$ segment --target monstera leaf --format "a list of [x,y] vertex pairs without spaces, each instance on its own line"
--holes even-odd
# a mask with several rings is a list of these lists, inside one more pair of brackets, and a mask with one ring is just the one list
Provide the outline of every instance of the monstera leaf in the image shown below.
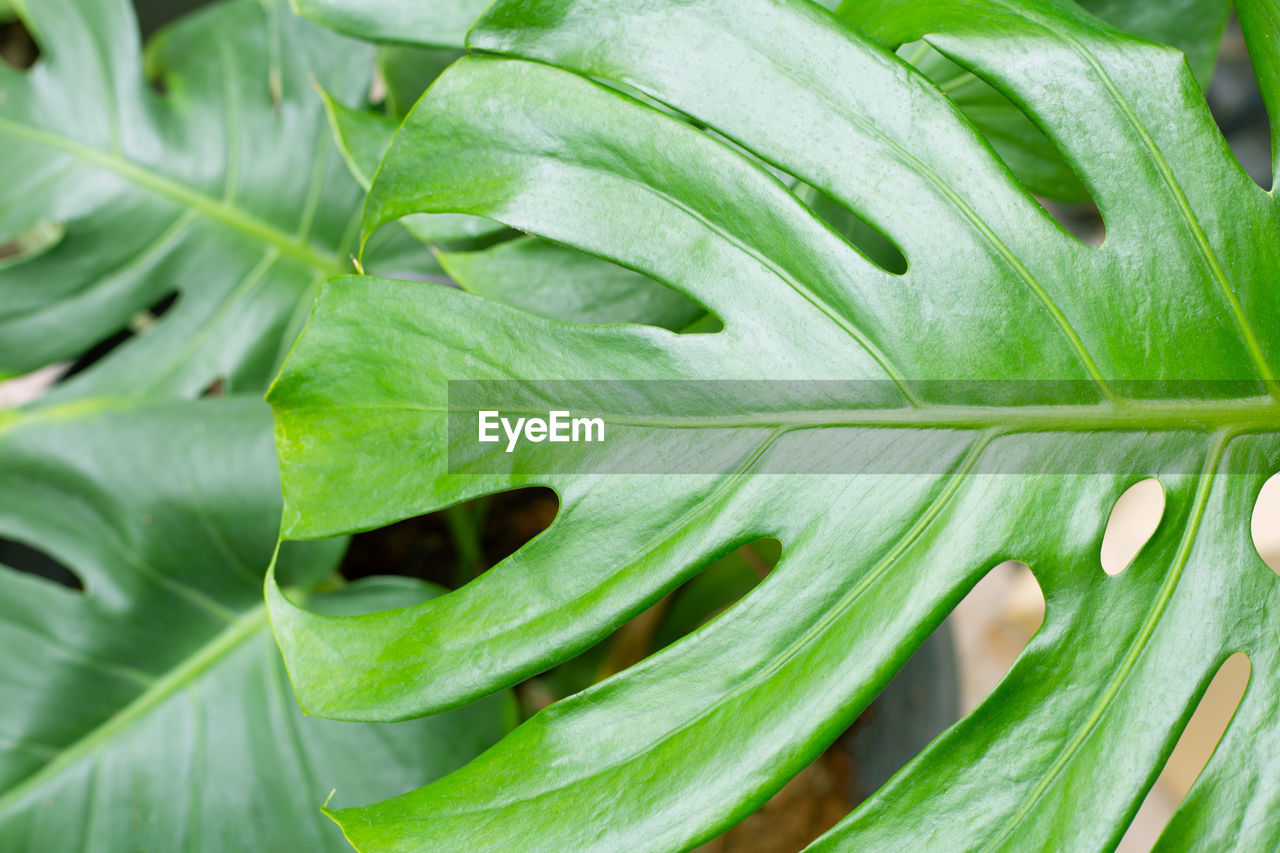
[[[1059,0],[871,0],[845,12],[871,39],[803,0],[497,1],[471,32],[472,56],[450,68],[409,116],[382,164],[365,211],[366,231],[418,212],[478,214],[649,275],[703,304],[725,324],[718,334],[678,335],[646,325],[585,326],[545,319],[466,293],[365,276],[332,281],[272,392],[289,540],[363,530],[496,491],[536,484],[555,489],[561,509],[550,529],[468,586],[421,605],[340,619],[312,612],[269,578],[267,604],[302,706],[311,713],[350,720],[400,720],[457,707],[579,653],[734,547],[767,536],[781,541],[782,557],[768,577],[722,615],[640,663],[535,715],[480,758],[441,781],[382,803],[333,813],[359,850],[677,850],[694,846],[752,811],[836,738],[982,575],[1008,558],[1029,564],[1048,600],[1045,623],[993,694],[816,845],[817,849],[1105,849],[1119,840],[1213,674],[1232,652],[1249,655],[1253,679],[1223,740],[1160,841],[1162,849],[1275,849],[1280,843],[1280,786],[1266,759],[1280,750],[1280,583],[1250,542],[1249,518],[1263,480],[1280,466],[1279,208],[1233,159],[1180,52],[1129,37]],[[1097,201],[1108,230],[1101,248],[1080,244],[1041,208],[953,103],[891,50],[918,39],[994,86],[1042,126]],[[522,414],[561,408],[603,419],[604,442],[479,444],[474,400],[503,393]],[[1166,503],[1157,531],[1122,574],[1104,574],[1098,556],[1110,508],[1130,484],[1158,477]],[[893,241],[907,261],[897,273],[870,262],[797,198],[779,172],[823,192]],[[1254,0],[1238,6],[1273,121],[1280,107],[1280,5]]]
[[[0,375],[21,373],[78,356],[131,323],[141,333],[55,393],[49,402],[86,393],[196,395],[220,378],[227,390],[264,388],[304,319],[322,279],[353,268],[348,257],[355,235],[361,194],[326,133],[324,109],[312,81],[352,99],[368,88],[373,66],[371,49],[294,18],[280,2],[243,0],[218,5],[163,31],[141,52],[129,0],[45,0],[14,4],[43,51],[37,65],[23,73],[0,63],[0,175],[0,244],[30,235],[40,237],[16,258],[0,259]],[[383,248],[388,271],[404,271],[406,244]],[[177,297],[157,324],[151,309]]]
[[[504,697],[449,715],[394,727],[347,724],[304,718],[292,700],[261,600],[261,578],[274,546],[279,503],[266,406],[256,401],[222,401],[144,406],[96,402],[0,416],[0,535],[43,550],[70,566],[83,583],[83,592],[0,566],[0,846],[7,850],[340,850],[348,847],[317,807],[333,787],[348,802],[395,792],[451,771],[497,738],[504,728]],[[379,579],[316,596],[312,603],[329,613],[356,612],[422,602],[436,591],[404,579]],[[283,547],[280,558],[296,588],[310,590],[332,572],[342,541]]]

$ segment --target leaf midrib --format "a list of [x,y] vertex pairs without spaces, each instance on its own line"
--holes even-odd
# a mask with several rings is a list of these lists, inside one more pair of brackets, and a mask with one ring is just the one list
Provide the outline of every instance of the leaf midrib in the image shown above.
[[55,758],[0,796],[0,815],[46,781],[73,765],[115,735],[131,726],[220,662],[252,638],[268,625],[265,604],[260,604],[245,612],[212,639],[159,679],[123,708],[70,745],[60,750]]
[[34,143],[61,150],[84,161],[113,173],[141,187],[185,206],[234,231],[264,243],[278,251],[282,256],[331,275],[345,273],[338,255],[321,252],[307,241],[237,207],[228,200],[219,200],[113,153],[106,152],[56,133],[36,128],[5,118],[0,118],[0,131]]
[[[1175,431],[1212,433],[1223,429],[1238,433],[1280,431],[1280,398],[1258,397],[1217,400],[1122,400],[1115,403],[1006,406],[925,405],[921,407],[821,409],[700,416],[627,416],[603,411],[572,409],[574,417],[599,417],[612,425],[680,429],[769,428],[781,429],[806,429],[848,427],[986,429],[1003,429],[1009,432]],[[401,410],[450,415],[469,410],[427,405],[364,403],[342,408],[365,410]],[[500,408],[501,414],[547,416],[550,407],[542,409]],[[285,406],[286,413],[334,406]]]

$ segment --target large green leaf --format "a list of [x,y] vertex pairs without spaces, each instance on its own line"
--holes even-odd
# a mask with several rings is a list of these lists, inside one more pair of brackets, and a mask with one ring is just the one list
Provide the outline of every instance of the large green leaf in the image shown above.
[[[38,548],[69,565],[84,583],[84,592],[0,566],[0,847],[7,851],[134,850],[342,850],[347,844],[318,809],[332,788],[347,803],[385,796],[442,775],[468,760],[502,734],[506,712],[502,698],[440,717],[392,727],[336,723],[302,716],[292,699],[261,600],[261,580],[274,545],[279,502],[266,405],[235,400],[157,406],[88,402],[26,414],[0,414],[0,535]],[[387,578],[364,582],[311,599],[324,612],[360,612],[424,601],[436,592],[416,582]],[[283,547],[279,565],[299,590],[309,590],[333,570],[342,541]]]
[[[372,67],[372,50],[293,17],[282,3],[233,0],[187,18],[153,38],[143,57],[129,0],[42,0],[14,4],[42,48],[41,61],[24,73],[0,64],[0,244],[32,231],[51,235],[51,246],[0,262],[0,374],[17,374],[80,355],[173,293],[178,300],[154,326],[54,394],[49,402],[87,393],[197,395],[219,378],[230,389],[263,389],[300,327],[321,280],[352,268],[349,257],[362,195],[330,141],[315,81],[353,100],[368,89]],[[385,253],[387,271],[401,271],[405,246],[392,240]]]
[[[1048,600],[1045,624],[991,697],[915,760],[817,846],[842,849],[1105,849],[1118,841],[1219,664],[1240,649],[1252,659],[1252,682],[1221,745],[1161,839],[1161,849],[1276,849],[1280,844],[1280,785],[1265,759],[1279,750],[1280,582],[1249,541],[1249,516],[1264,478],[1280,465],[1279,208],[1240,168],[1216,128],[1182,54],[1123,35],[1057,0],[881,0],[853,10],[875,43],[800,0],[498,1],[471,34],[471,47],[512,57],[469,57],[448,70],[409,117],[384,160],[366,209],[365,229],[421,212],[479,214],[637,270],[696,299],[725,321],[721,334],[681,336],[644,326],[586,327],[547,320],[465,293],[371,278],[332,281],[272,393],[290,539],[370,528],[490,492],[533,484],[554,487],[562,504],[552,528],[466,587],[420,606],[339,620],[311,615],[270,583],[267,603],[302,705],[313,714],[390,721],[455,707],[581,652],[731,548],[767,535],[782,541],[782,559],[768,578],[718,618],[637,665],[542,711],[470,765],[432,786],[336,817],[360,850],[676,850],[693,846],[749,813],[838,736],[981,575],[1007,558],[1030,564]],[[1107,221],[1106,244],[1086,247],[1060,228],[1013,178],[958,108],[888,49],[920,38],[1024,107],[1076,168]],[[527,399],[607,418],[605,445],[534,445],[450,469],[449,382],[502,379]],[[1107,577],[1098,558],[1109,510],[1128,485],[1151,475],[1162,480],[1167,508],[1154,536],[1122,575]],[[909,263],[900,276],[872,264],[816,216],[761,160],[834,198],[895,242]],[[1272,115],[1280,108],[1275,0],[1253,0],[1240,8]],[[597,81],[624,83],[694,119],[692,125]]]

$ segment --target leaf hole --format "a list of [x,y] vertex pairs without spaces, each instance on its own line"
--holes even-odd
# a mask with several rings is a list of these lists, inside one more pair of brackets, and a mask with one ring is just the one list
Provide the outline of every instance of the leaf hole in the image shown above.
[[908,271],[908,262],[902,251],[888,236],[847,207],[823,191],[803,183],[797,183],[793,191],[811,210],[875,265],[890,274],[900,276]]
[[1102,246],[1106,238],[1106,227],[1097,204],[1091,201],[1080,203],[1066,203],[1054,200],[1048,197],[1037,195],[1035,199],[1042,209],[1064,229],[1082,243],[1094,247]]
[[159,52],[147,52],[143,56],[143,72],[144,78],[151,91],[162,97],[168,96],[170,89],[168,78],[170,71],[164,64],[164,59]]
[[1217,670],[1186,725],[1154,784],[1148,792],[1117,848],[1117,853],[1144,853],[1151,850],[1172,816],[1208,763],[1227,729],[1243,697],[1251,676],[1251,663],[1246,653],[1238,652],[1229,657]]
[[75,361],[64,377],[68,379],[83,373],[104,360],[132,339],[147,334],[176,303],[178,296],[178,292],[172,292],[159,299],[148,308],[135,312],[128,320],[125,326],[114,334],[96,344]]
[[1260,491],[1253,510],[1250,523],[1250,532],[1253,543],[1261,559],[1275,572],[1280,576],[1280,473],[1269,477]]
[[882,230],[864,218],[854,209],[817,187],[810,184],[776,164],[766,160],[750,149],[690,118],[691,123],[722,144],[727,146],[788,186],[794,196],[848,244],[873,264],[890,275],[901,276],[907,272],[910,264],[898,244]]
[[[737,545],[592,648],[517,687],[523,713],[528,716],[632,666],[712,621],[750,593],[779,562],[783,545],[775,538],[763,537]],[[746,850],[799,850],[829,829],[856,805],[852,753],[842,739],[820,754],[753,813],[717,837],[696,848],[697,853],[723,853]],[[868,727],[863,742],[874,745],[881,730]],[[895,720],[897,710],[880,712],[879,720]],[[910,688],[900,691],[899,699],[914,693]],[[912,683],[917,689],[923,681],[919,679]],[[857,732],[858,723],[848,731]]]
[[510,555],[549,527],[559,512],[559,500],[554,491],[543,486],[512,490],[466,502],[444,510],[411,518],[371,531],[355,535],[339,568],[343,577],[353,581],[367,577],[393,575],[412,577],[452,589],[460,587]]
[[0,381],[0,409],[22,406],[39,398],[57,382],[68,368],[68,364],[63,363],[48,366],[22,376]]
[[1161,483],[1156,478],[1148,478],[1132,485],[1122,494],[1113,507],[1106,526],[1101,544],[1100,559],[1104,573],[1114,576],[1122,573],[1133,561],[1141,550],[1154,534],[1162,517],[1165,506],[1165,495]]
[[984,701],[1009,671],[1018,657],[1044,621],[1046,605],[1042,589],[1026,563],[1010,560],[997,565],[974,585],[953,611],[950,618],[954,633],[959,664],[961,713],[968,713]]
[[60,243],[65,235],[65,226],[55,222],[43,222],[34,226],[10,241],[0,244],[0,269],[26,262],[46,252]]
[[848,781],[849,809],[854,808],[871,796],[921,752],[939,735],[960,718],[962,701],[954,622],[950,617],[936,627],[838,741],[836,747],[845,752],[850,762]]
[[25,71],[33,67],[40,57],[40,50],[30,32],[20,19],[14,19],[0,23],[0,58],[8,67],[21,71]]
[[168,96],[170,90],[167,82],[163,74],[156,74],[152,75],[148,75],[147,80],[149,86],[154,93],[162,97]]
[[793,777],[775,794],[754,812],[716,838],[694,849],[694,853],[747,853],[802,850],[842,819],[855,804],[850,797],[850,782],[854,769],[848,753],[838,745],[825,751]]
[[722,613],[748,593],[771,572],[781,558],[782,544],[776,538],[764,537],[738,547],[691,578],[670,595],[671,602],[660,625],[654,633],[653,651],[657,651],[687,635]]
[[0,563],[17,571],[42,577],[68,588],[80,591],[84,589],[82,581],[70,568],[46,552],[17,541],[0,538]]
[[803,849],[828,831],[924,749],[936,737],[959,718],[955,649],[950,623],[944,622],[916,649],[891,680],[845,732],[757,810],[719,836],[697,849],[697,853],[734,853],[738,851]]
[[903,768],[938,742],[937,738],[990,695],[1043,622],[1044,598],[1032,571],[1022,562],[1005,561],[992,568],[965,594],[837,742],[835,747],[848,757],[846,813],[879,792]]
[[1233,12],[1221,44],[1213,77],[1206,93],[1210,110],[1222,134],[1242,168],[1261,188],[1270,189],[1273,183],[1272,166],[1272,141],[1266,106],[1258,85],[1255,71],[1238,18]]
[[437,255],[443,268],[461,288],[543,317],[587,324],[644,323],[683,333],[714,333],[723,329],[723,322],[698,302],[643,274],[576,250],[536,238],[528,237],[502,242],[478,251],[442,252]]
[[757,586],[781,559],[782,545],[776,538],[764,537],[731,548],[729,552],[705,567],[671,592],[617,629],[608,637],[575,657],[523,683],[518,689],[523,710],[529,715],[632,666],[696,630],[727,610]]
[[1106,228],[1100,211],[1085,184],[1058,145],[1044,132],[1033,115],[979,75],[948,58],[924,42],[903,45],[899,52],[936,85],[974,125],[996,154],[1050,217],[1082,243],[1099,247],[1105,242]]
[[786,171],[729,138],[708,129],[706,133],[751,161],[787,186],[796,198],[845,242],[886,273],[897,276],[905,275],[909,267],[909,262],[896,242],[882,230],[864,218],[855,210],[823,190]]

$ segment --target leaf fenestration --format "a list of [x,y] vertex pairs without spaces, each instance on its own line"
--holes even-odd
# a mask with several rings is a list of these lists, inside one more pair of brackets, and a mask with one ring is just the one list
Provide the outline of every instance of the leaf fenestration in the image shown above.
[[[499,56],[467,57],[445,73],[410,116],[385,157],[366,209],[366,231],[418,212],[479,214],[641,272],[697,300],[725,321],[719,335],[680,336],[636,326],[588,328],[541,318],[467,294],[364,277],[333,282],[272,392],[286,501],[285,537],[306,538],[367,528],[492,492],[535,484],[556,489],[562,509],[551,529],[468,586],[420,606],[341,620],[317,619],[272,586],[268,606],[304,707],[349,719],[399,719],[456,706],[577,654],[740,542],[774,536],[785,554],[770,576],[719,617],[645,661],[542,711],[473,763],[442,781],[375,806],[335,813],[361,850],[472,849],[674,850],[693,846],[749,813],[845,729],[913,650],[987,569],[1010,558],[1029,565],[1047,598],[1045,624],[994,693],[814,847],[822,849],[992,849],[1104,849],[1119,840],[1207,680],[1232,651],[1248,652],[1255,679],[1225,737],[1161,843],[1167,849],[1280,846],[1280,790],[1258,756],[1274,753],[1280,585],[1253,548],[1246,524],[1258,489],[1280,460],[1280,316],[1274,311],[1280,211],[1232,157],[1180,52],[1124,35],[1065,3],[952,0],[861,3],[857,15],[876,43],[799,0],[498,3],[471,32],[470,46]],[[566,469],[455,474],[447,468],[449,380],[600,380],[867,379],[898,390],[887,400],[849,398],[797,411],[785,398],[751,409],[736,395],[644,401],[602,391],[594,402],[631,456],[679,446],[681,431],[720,429],[746,445],[730,473],[593,475],[570,470],[587,449],[566,449]],[[1106,244],[1087,247],[1059,229],[938,88],[885,48],[921,38],[1025,108],[1072,163],[1108,223]],[[855,441],[883,430],[946,432],[950,444],[929,443],[931,474],[909,466],[923,445],[899,448],[904,474],[762,473],[800,443]],[[1124,573],[1108,578],[1097,565],[1108,513],[1129,484],[1154,475],[1164,485],[1167,509],[1155,534]],[[891,276],[830,229],[763,162],[835,199],[900,247],[908,269]],[[1096,473],[1010,475],[1028,454],[1093,461]],[[1004,382],[1006,399],[945,397],[917,379]],[[1034,399],[1042,380],[1070,380],[1089,390],[1070,402]],[[696,122],[697,127],[591,79],[628,85]]]
[[372,49],[297,19],[278,0],[223,2],[162,30],[142,49],[129,0],[42,0],[13,4],[43,49],[40,61],[24,74],[0,68],[0,183],[0,245],[43,225],[60,228],[60,238],[44,250],[0,265],[0,374],[16,375],[77,356],[124,327],[133,314],[175,290],[182,294],[178,306],[164,322],[50,396],[48,403],[91,394],[194,396],[220,376],[232,390],[264,388],[303,321],[321,280],[349,270],[361,196],[330,141],[313,80],[352,102],[364,96],[372,73]]
[[[333,787],[345,803],[385,796],[453,770],[489,745],[507,726],[509,696],[501,696],[456,714],[390,727],[353,726],[304,717],[297,708],[260,599],[262,578],[273,551],[279,504],[266,405],[240,398],[177,404],[79,403],[28,414],[0,413],[0,536],[33,544],[70,566],[84,582],[83,592],[0,565],[0,846],[12,850],[142,849],[157,850],[350,849],[318,809]],[[343,541],[281,546],[278,571],[322,613],[341,613],[422,603],[440,590],[403,579],[373,579],[322,595],[312,592],[337,564]]]

